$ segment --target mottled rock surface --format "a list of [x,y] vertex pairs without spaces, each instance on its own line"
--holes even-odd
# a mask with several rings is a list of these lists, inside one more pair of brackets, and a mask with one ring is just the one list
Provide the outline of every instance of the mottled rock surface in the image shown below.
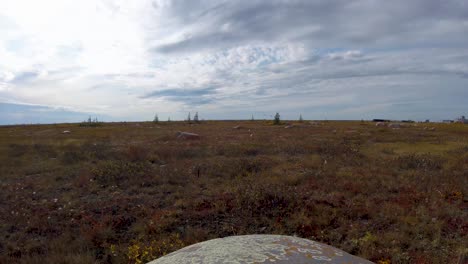
[[192,245],[150,262],[149,264],[183,263],[233,263],[240,263],[290,263],[298,264],[305,263],[329,263],[336,264],[340,263],[355,264],[360,263],[367,264],[372,262],[349,254],[336,248],[310,240],[290,236],[272,235],[247,235],[243,236],[234,236],[210,240]]

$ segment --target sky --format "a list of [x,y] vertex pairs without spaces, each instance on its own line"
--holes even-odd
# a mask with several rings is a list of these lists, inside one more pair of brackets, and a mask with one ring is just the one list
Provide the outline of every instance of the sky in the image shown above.
[[79,122],[92,116],[104,121],[135,121],[152,120],[156,113],[160,120],[180,120],[198,111],[200,119],[257,119],[270,119],[278,111],[284,119],[298,119],[300,114],[306,119],[370,119],[374,118],[430,120],[452,119],[468,113],[468,1],[464,0],[302,0],[262,0],[215,1],[205,0],[137,0],[133,1],[115,0],[0,0],[0,124]]

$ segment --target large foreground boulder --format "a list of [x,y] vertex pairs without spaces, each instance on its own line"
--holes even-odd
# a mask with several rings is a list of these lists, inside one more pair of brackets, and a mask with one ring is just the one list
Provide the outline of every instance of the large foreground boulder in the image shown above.
[[215,239],[195,244],[184,248],[162,257],[147,264],[162,264],[177,263],[181,264],[190,263],[203,263],[207,264],[228,263],[244,263],[248,264],[259,263],[286,263],[290,264],[321,263],[329,263],[334,264],[341,263],[356,264],[358,263],[367,264],[372,262],[349,254],[336,248],[310,240],[290,236],[272,235],[246,235],[242,236],[234,236]]

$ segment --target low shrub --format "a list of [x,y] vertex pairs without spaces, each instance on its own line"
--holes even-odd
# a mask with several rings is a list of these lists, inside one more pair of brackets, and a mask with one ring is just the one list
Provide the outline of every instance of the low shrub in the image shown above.
[[126,254],[127,255],[128,263],[135,264],[139,264],[148,262],[184,247],[185,245],[181,239],[179,234],[172,234],[167,237],[162,238],[157,240],[153,240],[149,242],[134,241],[131,245],[128,246]]
[[142,184],[151,181],[150,168],[148,164],[140,162],[138,163],[122,161],[116,160],[118,161],[105,161],[101,162],[91,169],[91,173],[96,181],[100,184],[105,186],[114,185],[119,186],[130,182]]
[[146,147],[138,145],[131,145],[126,148],[124,153],[127,160],[131,161],[132,162],[140,162],[148,160],[149,154],[149,149]]
[[428,154],[404,154],[406,155],[401,155],[395,158],[395,162],[396,162],[399,168],[407,170],[411,169],[420,170],[427,170],[425,171],[434,170],[439,170],[443,168],[444,161],[441,157]]
[[9,156],[14,157],[20,157],[24,155],[28,152],[30,146],[22,144],[17,144],[13,143],[8,145],[9,155]]
[[88,157],[92,160],[107,160],[112,159],[117,157],[118,155],[117,151],[115,151],[109,141],[105,140],[101,140],[103,141],[94,142],[88,141],[90,142],[86,142],[81,145],[81,149],[85,154]]
[[57,157],[57,152],[54,146],[42,144],[34,144],[33,147],[34,151],[40,156],[42,157],[53,158]]
[[79,147],[75,145],[68,145],[64,147],[63,152],[61,159],[62,163],[67,164],[76,164],[83,161],[87,159],[86,153]]

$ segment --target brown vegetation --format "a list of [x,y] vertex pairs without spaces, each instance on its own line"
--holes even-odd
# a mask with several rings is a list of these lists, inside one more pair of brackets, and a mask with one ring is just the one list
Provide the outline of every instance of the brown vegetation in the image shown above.
[[[437,130],[431,131],[416,127],[407,127],[396,130],[365,122],[325,122],[318,125],[301,125],[289,130],[259,121],[244,122],[209,122],[193,125],[178,122],[162,123],[129,123],[103,124],[93,127],[74,125],[0,126],[0,263],[141,263],[194,243],[217,237],[246,234],[278,234],[295,235],[325,243],[376,262],[390,263],[462,263],[467,260],[468,212],[468,126],[459,124],[433,124]],[[188,131],[201,135],[200,140],[177,140],[176,131]],[[231,129],[238,125],[244,129]],[[72,132],[63,135],[64,129]]]

